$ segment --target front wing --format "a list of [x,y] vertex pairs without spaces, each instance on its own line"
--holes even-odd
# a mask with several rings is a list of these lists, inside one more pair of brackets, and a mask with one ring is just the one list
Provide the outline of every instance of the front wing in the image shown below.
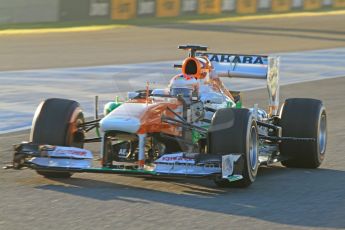
[[163,155],[153,163],[140,167],[134,163],[117,162],[111,166],[107,167],[97,167],[93,166],[93,155],[89,150],[71,147],[54,146],[44,145],[38,145],[30,143],[24,143],[15,146],[15,150],[13,163],[13,167],[17,169],[25,167],[40,171],[63,172],[80,173],[84,172],[91,173],[131,174],[134,175],[158,176],[165,177],[209,177],[213,178],[217,177],[221,177],[230,181],[235,181],[243,178],[241,174],[243,168],[244,162],[242,154],[234,154],[216,155],[182,152],[166,154]]

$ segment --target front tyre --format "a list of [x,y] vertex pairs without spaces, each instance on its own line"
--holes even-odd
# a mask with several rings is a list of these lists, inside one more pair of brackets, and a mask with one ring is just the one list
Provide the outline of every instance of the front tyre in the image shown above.
[[[84,117],[78,102],[66,99],[52,98],[44,101],[37,108],[32,124],[30,136],[30,142],[37,144],[43,144],[63,146],[69,146],[83,148],[83,143],[84,135],[83,131],[78,128],[78,125],[84,123]],[[66,178],[71,177],[72,174],[68,172],[54,172],[37,170],[37,173],[49,178]]]
[[258,154],[258,132],[256,123],[248,109],[237,109],[227,108],[218,110],[214,115],[208,135],[208,150],[210,154],[222,154],[237,153],[243,154],[244,162],[241,173],[244,178],[238,181],[232,182],[226,179],[218,178],[215,179],[216,185],[220,187],[247,187],[255,181],[257,174],[259,165]]
[[320,166],[324,159],[326,150],[327,138],[327,117],[325,108],[323,105],[322,101],[314,99],[296,98],[287,99],[282,107],[280,124],[282,128],[282,135],[286,137],[314,138],[315,142],[289,141],[283,141],[280,145],[280,149],[281,155],[287,159],[281,162],[285,167],[312,168],[316,168]]

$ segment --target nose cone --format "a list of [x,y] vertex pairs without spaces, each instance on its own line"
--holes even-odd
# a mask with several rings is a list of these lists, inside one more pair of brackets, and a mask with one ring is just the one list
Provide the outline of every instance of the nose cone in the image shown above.
[[100,121],[100,127],[103,132],[112,131],[118,131],[130,133],[137,133],[141,125],[140,117],[144,114],[146,110],[146,105],[144,104],[132,103],[125,103],[120,106],[105,117]]
[[110,113],[109,115],[104,118],[100,121],[101,130],[104,132],[111,131],[118,131],[130,133],[135,133],[139,130],[140,126],[140,120],[136,118],[124,117],[112,117]]

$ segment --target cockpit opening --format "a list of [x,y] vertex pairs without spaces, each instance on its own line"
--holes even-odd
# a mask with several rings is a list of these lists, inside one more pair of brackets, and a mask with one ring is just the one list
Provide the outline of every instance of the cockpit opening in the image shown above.
[[187,60],[187,62],[185,66],[185,74],[189,75],[193,75],[197,74],[197,67],[198,67],[196,62],[194,61],[196,60],[189,59],[191,60]]

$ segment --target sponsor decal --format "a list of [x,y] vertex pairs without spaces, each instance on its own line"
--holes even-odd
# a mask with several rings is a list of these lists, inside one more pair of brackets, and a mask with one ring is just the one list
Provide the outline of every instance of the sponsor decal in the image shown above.
[[200,14],[217,14],[221,13],[221,8],[222,4],[221,0],[199,0],[199,4],[198,11]]
[[255,0],[240,0],[242,1],[237,1],[237,13],[242,14],[256,13],[257,8],[256,3],[257,5],[257,1]]
[[156,2],[157,6],[157,17],[171,17],[178,16],[180,12],[180,0],[159,0]]
[[304,0],[304,9],[307,10],[313,10],[321,8],[322,4],[321,5],[321,0]]
[[164,156],[160,159],[163,161],[169,162],[182,161],[194,161],[194,160],[190,158],[186,158],[182,156]]
[[337,8],[345,7],[345,0],[333,0],[333,5],[336,9]]
[[60,149],[59,149],[56,150],[52,153],[59,155],[69,155],[82,156],[86,156],[87,153],[85,151],[77,150]]
[[291,4],[291,0],[272,0],[272,11],[275,12],[285,12],[290,10]]
[[241,55],[223,54],[202,53],[201,53],[197,53],[198,56],[204,56],[206,55],[211,62],[232,63],[252,64],[267,64],[267,58],[262,56]]
[[111,15],[112,19],[126,19],[133,18],[136,16],[136,12],[137,4],[136,0],[112,0],[112,4]]
[[72,147],[64,147],[58,146],[60,147],[57,147],[52,151],[47,150],[48,156],[53,157],[60,157],[77,158],[92,158],[92,155],[90,151],[83,149]]
[[190,164],[194,164],[195,162],[194,158],[190,157],[191,156],[186,156],[185,154],[181,152],[182,153],[166,154],[164,155],[154,162],[157,163],[175,163]]

